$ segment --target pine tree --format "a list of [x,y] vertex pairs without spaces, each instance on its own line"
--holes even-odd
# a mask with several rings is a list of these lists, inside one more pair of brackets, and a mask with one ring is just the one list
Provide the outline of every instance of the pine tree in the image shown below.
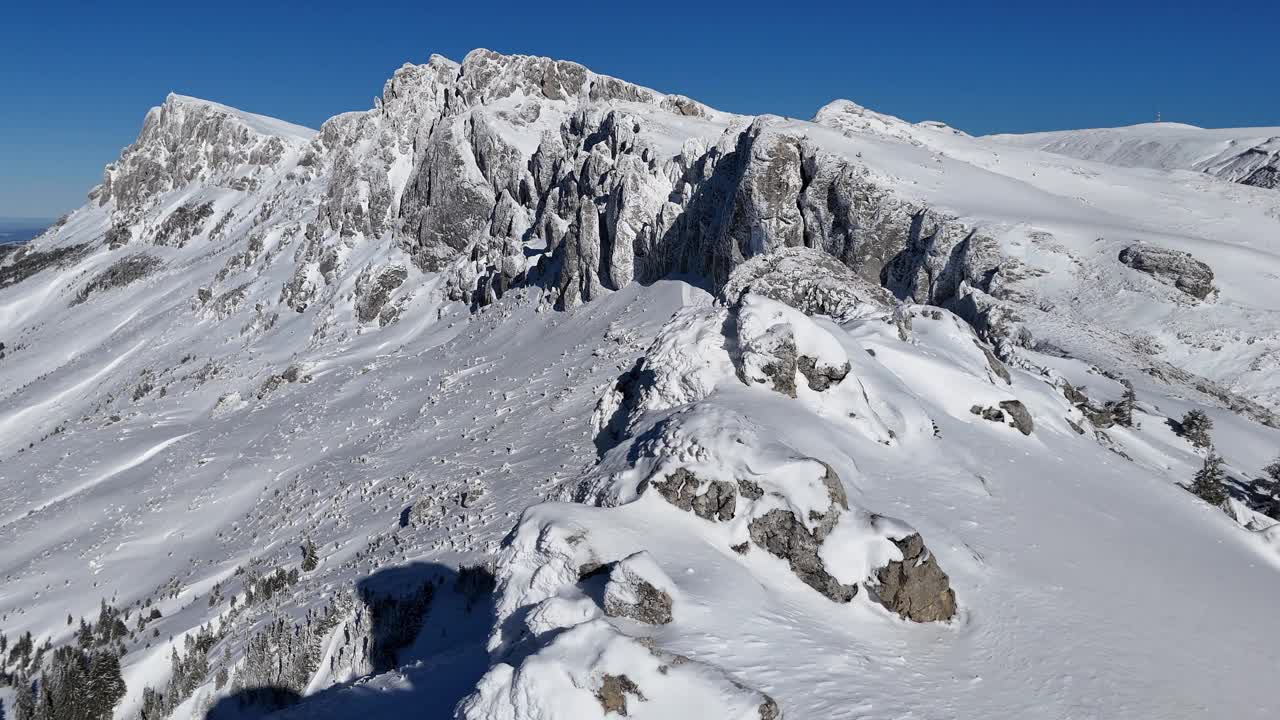
[[1132,413],[1136,402],[1136,395],[1132,383],[1127,380],[1122,380],[1125,389],[1120,400],[1114,405],[1112,410],[1113,420],[1116,425],[1127,427],[1132,427],[1133,423]]
[[1225,476],[1222,457],[1212,449],[1205,459],[1202,468],[1197,472],[1190,488],[1191,492],[1212,505],[1220,506],[1228,499],[1228,493],[1223,483]]
[[34,690],[29,679],[24,676],[20,676],[16,688],[17,692],[14,701],[14,712],[16,720],[33,720],[36,712]]
[[1206,448],[1212,445],[1210,433],[1213,427],[1213,422],[1203,411],[1197,409],[1186,412],[1180,423],[1182,435],[1197,448]]
[[118,657],[113,652],[102,652],[94,655],[90,663],[88,674],[88,685],[93,711],[99,719],[110,720],[115,706],[126,694],[126,686],[122,676]]
[[1273,496],[1280,497],[1280,457],[1278,457],[1272,463],[1262,469],[1266,477],[1260,479],[1267,488],[1268,492]]
[[309,537],[305,538],[301,547],[303,555],[303,559],[301,568],[303,572],[310,572],[318,566],[318,557],[317,548]]

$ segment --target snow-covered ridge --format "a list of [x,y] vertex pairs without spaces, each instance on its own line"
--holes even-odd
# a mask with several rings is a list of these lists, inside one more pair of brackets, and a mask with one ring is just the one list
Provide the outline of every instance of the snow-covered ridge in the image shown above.
[[166,106],[179,105],[200,106],[230,116],[243,123],[259,134],[276,136],[288,139],[302,141],[310,140],[315,134],[316,130],[271,117],[246,112],[215,102],[170,92],[165,101]]
[[1112,128],[988,136],[995,142],[1040,149],[1080,159],[1092,160],[1120,166],[1172,170],[1191,170],[1208,173],[1230,181],[1266,188],[1280,187],[1280,127],[1206,129],[1181,123],[1162,122]]
[[[176,95],[154,110],[87,202],[26,248],[0,257],[0,622],[8,640],[77,644],[78,616],[95,623],[84,643],[99,656],[125,649],[118,717],[203,718],[207,710],[299,701],[295,717],[404,716],[406,706],[442,717],[865,717],[1266,716],[1279,526],[1262,474],[1280,444],[1280,302],[1270,290],[1280,276],[1280,194],[1196,175],[1110,166],[964,135],[936,122],[913,124],[838,100],[810,121],[734,115],[551,59],[480,51],[397,69],[372,109],[331,117],[317,132]],[[1189,409],[1207,412],[1226,472],[1224,513],[1182,489],[1206,458],[1182,420]],[[0,652],[6,670],[34,678],[30,656]]]

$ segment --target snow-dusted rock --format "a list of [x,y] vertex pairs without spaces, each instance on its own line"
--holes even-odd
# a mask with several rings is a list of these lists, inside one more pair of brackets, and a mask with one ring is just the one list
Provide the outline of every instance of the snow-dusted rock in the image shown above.
[[671,588],[675,586],[647,552],[641,551],[608,566],[608,579],[603,598],[603,610],[608,617],[622,617],[650,625],[663,625],[671,622],[673,603]]
[[737,347],[740,359],[739,375],[745,383],[769,384],[775,391],[795,398],[797,373],[802,374],[811,390],[821,392],[843,380],[850,370],[847,354],[837,341],[800,311],[782,303],[748,293],[734,307],[737,335]]
[[875,313],[886,313],[895,303],[892,295],[883,288],[860,277],[830,254],[806,247],[791,247],[754,257],[736,268],[720,292],[723,302],[732,305],[739,301],[746,292],[786,304],[808,315],[827,315],[840,322]]
[[1144,244],[1133,244],[1120,251],[1119,258],[1120,262],[1141,272],[1146,273],[1167,284],[1171,284],[1179,290],[1198,299],[1203,300],[1216,290],[1213,284],[1214,276],[1212,269],[1205,263],[1194,258],[1188,253],[1182,253],[1155,246]]

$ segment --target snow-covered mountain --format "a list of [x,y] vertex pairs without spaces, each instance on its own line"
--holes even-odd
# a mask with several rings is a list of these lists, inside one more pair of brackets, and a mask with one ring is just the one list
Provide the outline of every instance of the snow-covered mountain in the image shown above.
[[[233,717],[275,709],[281,717],[640,718],[1271,717],[1280,588],[1280,508],[1264,469],[1280,451],[1280,194],[1187,173],[1115,167],[890,117],[838,100],[808,120],[733,115],[554,60],[476,50],[460,64],[440,57],[396,71],[372,110],[335,116],[316,131],[175,94],[147,114],[142,130],[79,210],[0,262],[0,641],[5,712],[41,718],[90,707],[92,717]],[[1183,488],[1220,454],[1226,479]]]
[[1159,122],[1124,127],[1022,134],[993,135],[988,138],[997,142],[1045,150],[1079,159],[1093,160],[1125,167],[1196,171],[1210,174],[1230,181],[1263,188],[1280,188],[1280,127],[1206,129],[1181,123]]

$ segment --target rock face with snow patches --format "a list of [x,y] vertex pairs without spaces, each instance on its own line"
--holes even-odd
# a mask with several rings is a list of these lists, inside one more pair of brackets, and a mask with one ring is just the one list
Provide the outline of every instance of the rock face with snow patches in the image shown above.
[[[400,717],[422,709],[466,720],[890,717],[1245,716],[1270,708],[1280,541],[1264,469],[1280,443],[1280,272],[1272,133],[1214,150],[1182,138],[1128,170],[832,102],[810,120],[735,115],[552,59],[479,51],[398,68],[369,110],[339,114],[313,130],[181,95],[164,98],[82,206],[0,263],[0,708],[26,719],[26,700],[105,692],[40,679],[75,676],[74,662],[118,662],[125,688],[114,715],[184,720],[271,709],[288,718]],[[1225,513],[1179,487],[1204,466],[1203,451],[1171,430],[1192,409],[1206,412],[1224,468]],[[1133,548],[1162,549],[1135,563]]]
[[1205,263],[1196,259],[1187,253],[1181,253],[1154,246],[1136,244],[1125,248],[1118,256],[1121,263],[1152,276],[1199,300],[1203,300],[1215,290],[1213,283],[1214,275],[1212,269]]

